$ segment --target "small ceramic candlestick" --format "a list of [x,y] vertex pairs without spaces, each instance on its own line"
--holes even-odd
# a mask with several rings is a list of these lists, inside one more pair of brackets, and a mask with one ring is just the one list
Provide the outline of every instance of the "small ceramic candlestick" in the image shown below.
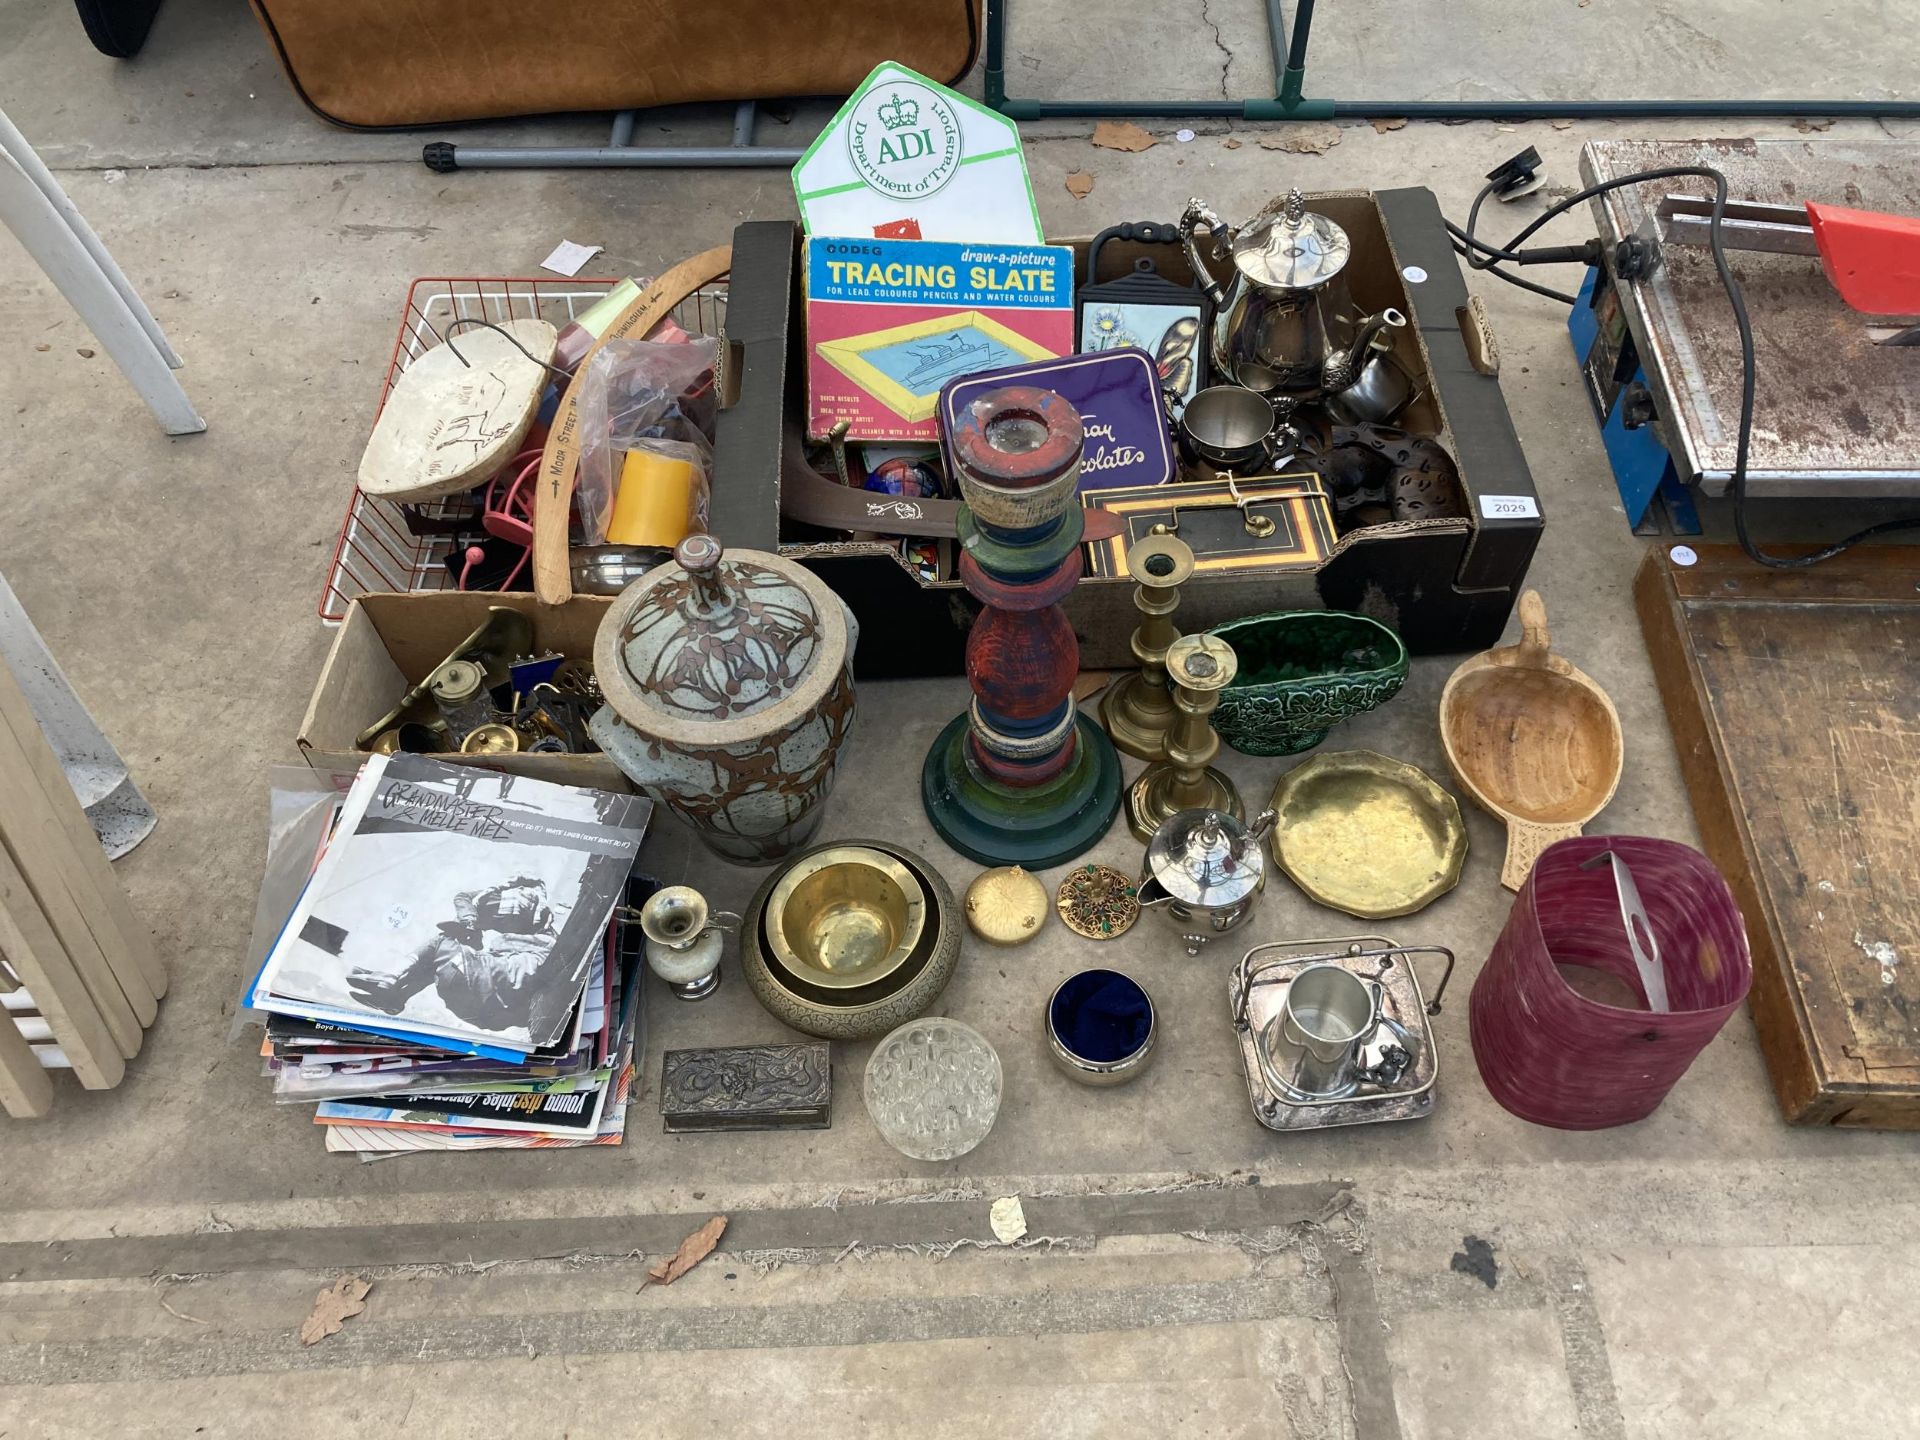
[[987,393],[963,408],[947,438],[963,500],[959,515],[961,582],[985,607],[973,623],[965,655],[973,705],[944,729],[929,751],[922,772],[922,801],[933,827],[952,848],[982,863],[1048,868],[1080,854],[1103,837],[1119,804],[1121,781],[1118,758],[1104,731],[1077,711],[1072,693],[1079,653],[1074,630],[1059,606],[1082,576],[1083,511],[1076,496],[1085,433],[1080,415],[1059,394],[1029,387],[1007,387]]
[[681,1000],[700,1000],[713,993],[719,983],[719,970],[724,948],[724,930],[716,923],[711,923],[708,903],[698,890],[683,885],[660,889],[642,906],[639,922],[647,941],[646,956],[650,967]]
[[1133,603],[1144,618],[1131,637],[1131,650],[1142,668],[1117,678],[1109,685],[1100,705],[1102,722],[1117,749],[1147,761],[1167,759],[1166,740],[1177,714],[1169,691],[1166,668],[1167,649],[1181,636],[1170,617],[1180,603],[1179,587],[1192,575],[1195,560],[1186,542],[1170,535],[1150,535],[1133,545],[1127,555],[1128,569],[1138,580]]
[[1233,680],[1238,664],[1231,647],[1214,635],[1201,634],[1181,637],[1168,648],[1165,661],[1178,716],[1167,742],[1167,759],[1149,767],[1132,785],[1125,800],[1129,826],[1136,837],[1146,842],[1173,813],[1190,809],[1213,810],[1244,819],[1244,807],[1232,779],[1208,764],[1220,747],[1208,718],[1219,702],[1219,692]]

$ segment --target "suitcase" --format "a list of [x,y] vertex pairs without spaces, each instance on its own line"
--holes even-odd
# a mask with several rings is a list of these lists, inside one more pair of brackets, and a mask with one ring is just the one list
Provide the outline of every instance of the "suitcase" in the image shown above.
[[980,34],[979,0],[703,0],[672,0],[644,5],[605,0],[439,0],[249,0],[298,95],[323,118],[349,128],[390,128],[554,112],[609,111],[684,103],[849,94],[881,60],[896,60],[937,79],[956,82],[975,64]]

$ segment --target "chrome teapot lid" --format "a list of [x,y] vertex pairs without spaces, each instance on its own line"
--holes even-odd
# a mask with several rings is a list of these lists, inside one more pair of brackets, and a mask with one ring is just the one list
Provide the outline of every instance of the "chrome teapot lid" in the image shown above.
[[1155,881],[1178,903],[1192,907],[1226,907],[1236,903],[1261,886],[1266,861],[1259,841],[1275,820],[1275,811],[1264,811],[1250,827],[1225,812],[1208,809],[1188,809],[1175,812],[1157,828],[1147,848],[1144,876]]
[[1240,231],[1233,244],[1233,262],[1241,274],[1261,288],[1309,289],[1329,281],[1341,272],[1351,253],[1351,243],[1344,229],[1327,217],[1307,210],[1302,192],[1295,187],[1282,201],[1272,202]]

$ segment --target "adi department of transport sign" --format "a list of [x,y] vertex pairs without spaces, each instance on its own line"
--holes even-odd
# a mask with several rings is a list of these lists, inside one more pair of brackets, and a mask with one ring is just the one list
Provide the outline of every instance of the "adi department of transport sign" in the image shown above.
[[892,197],[912,199],[934,194],[955,176],[961,157],[961,122],[953,107],[929,86],[906,81],[894,81],[868,90],[855,105],[845,124],[849,156],[857,174],[871,187]]
[[917,239],[1025,245],[1044,243],[1017,124],[988,107],[898,63],[888,60],[875,67],[804,153],[791,175],[804,226],[809,237]]

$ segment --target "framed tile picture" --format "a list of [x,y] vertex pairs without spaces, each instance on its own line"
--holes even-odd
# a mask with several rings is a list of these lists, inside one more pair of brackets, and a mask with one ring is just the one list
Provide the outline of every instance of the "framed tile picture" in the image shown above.
[[1149,245],[1178,245],[1176,227],[1148,222],[1131,222],[1102,231],[1093,241],[1088,254],[1088,283],[1080,287],[1076,297],[1076,346],[1080,354],[1093,354],[1125,347],[1137,347],[1153,358],[1162,386],[1188,400],[1208,383],[1206,330],[1211,308],[1203,291],[1165,278],[1150,255],[1136,256],[1131,271],[1111,280],[1099,281],[1101,251],[1113,240]]

